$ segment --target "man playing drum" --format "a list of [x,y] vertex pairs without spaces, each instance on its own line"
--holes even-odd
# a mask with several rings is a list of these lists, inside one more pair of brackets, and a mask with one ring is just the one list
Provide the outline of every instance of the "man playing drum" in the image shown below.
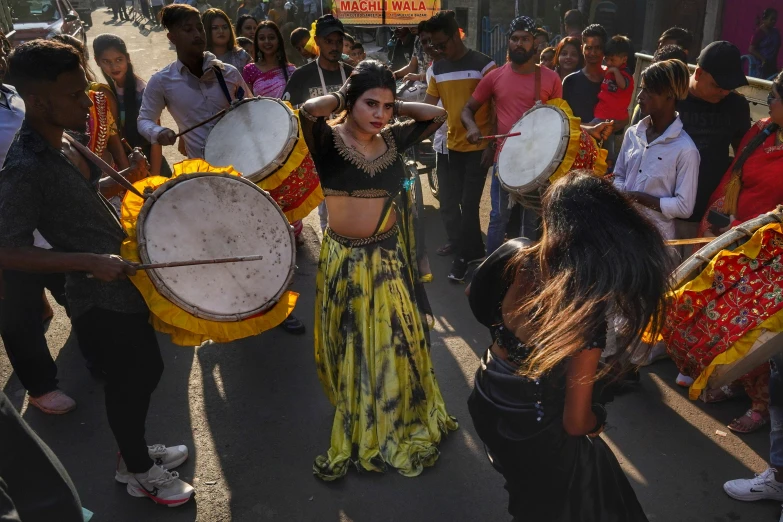
[[[163,371],[163,363],[155,333],[149,321],[149,311],[141,295],[126,278],[136,270],[118,256],[125,235],[115,213],[98,191],[99,169],[73,148],[64,130],[83,128],[92,103],[86,93],[87,81],[76,49],[53,41],[34,40],[18,46],[10,57],[13,84],[17,86],[26,106],[25,121],[10,148],[0,176],[0,248],[6,249],[6,268],[44,273],[65,271],[67,296],[73,325],[83,350],[93,355],[106,380],[105,397],[107,417],[122,456],[114,479],[126,484],[128,493],[174,507],[188,502],[194,489],[169,470],[183,463],[189,454],[186,446],[166,447],[162,445],[148,447],[145,438],[145,424],[151,398]],[[33,232],[36,228],[55,249],[47,250],[33,247]]]
[[[491,71],[481,80],[462,111],[461,120],[467,131],[467,141],[472,144],[480,143],[481,131],[475,121],[475,112],[491,99],[497,116],[497,133],[507,134],[513,125],[539,100],[543,102],[562,97],[562,87],[558,73],[536,65],[538,55],[536,50],[534,32],[536,28],[535,21],[527,16],[521,16],[512,21],[509,28],[508,43],[509,62]],[[487,236],[487,254],[494,252],[503,242],[510,215],[508,192],[502,187],[495,172],[491,182],[491,207],[490,220]],[[519,235],[537,240],[536,214],[526,209],[523,216],[523,230]],[[489,144],[495,149],[496,142]]]
[[[251,96],[252,92],[245,83],[239,71],[231,65],[220,62],[212,53],[206,52],[206,35],[198,9],[185,4],[172,4],[162,10],[162,23],[168,32],[167,37],[176,48],[177,60],[154,74],[150,79],[144,92],[142,104],[139,111],[138,128],[140,134],[153,144],[174,145],[177,137],[175,131],[161,126],[157,123],[164,108],[168,109],[180,130],[195,126],[220,111],[229,107],[232,101]],[[187,158],[203,158],[206,139],[216,120],[192,130],[183,136]]]
[[[206,50],[206,35],[198,10],[186,4],[172,4],[162,9],[162,23],[168,31],[167,38],[176,46],[177,60],[153,75],[147,85],[139,113],[138,131],[153,144],[172,145],[176,142],[176,132],[157,124],[164,107],[168,109],[180,130],[193,127],[230,106],[233,101],[252,96],[252,91],[248,88],[239,71],[231,65],[222,63]],[[182,135],[188,158],[203,158],[207,137],[218,120],[217,119]],[[297,334],[304,333],[304,325],[292,314],[280,325],[286,332]]]

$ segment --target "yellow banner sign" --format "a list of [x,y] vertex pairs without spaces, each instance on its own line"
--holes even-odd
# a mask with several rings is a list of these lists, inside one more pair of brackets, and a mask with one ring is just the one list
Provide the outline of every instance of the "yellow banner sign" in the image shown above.
[[415,25],[424,20],[428,19],[441,9],[441,0],[333,0],[333,10],[335,15],[347,25],[389,25],[393,26],[406,25]]

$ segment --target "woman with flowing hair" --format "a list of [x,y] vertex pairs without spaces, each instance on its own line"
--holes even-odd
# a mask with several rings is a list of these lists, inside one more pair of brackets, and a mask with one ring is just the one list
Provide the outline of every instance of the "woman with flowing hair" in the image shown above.
[[[538,244],[522,238],[508,242],[481,263],[468,290],[470,305],[477,319],[490,330],[492,344],[482,358],[468,404],[473,423],[495,468],[503,474],[509,496],[509,511],[516,521],[638,522],[647,520],[632,488],[608,445],[600,437],[607,417],[597,380],[604,373],[599,362],[606,347],[609,318],[616,332],[616,346],[636,352],[648,349],[638,340],[648,326],[654,335],[664,308],[671,261],[660,233],[613,184],[587,171],[575,171],[556,181],[545,193],[542,203],[543,234]],[[609,361],[629,360],[624,350],[611,356]]]
[[214,54],[218,60],[233,66],[241,72],[246,65],[252,61],[251,56],[241,47],[237,44],[234,29],[228,16],[222,10],[214,8],[210,8],[203,13],[202,20],[206,35],[206,50]]
[[566,37],[561,40],[555,49],[555,54],[554,58],[555,70],[560,76],[561,80],[570,74],[579,70],[584,67],[584,59],[581,48],[581,41],[575,37]]
[[258,24],[254,39],[255,61],[246,65],[241,71],[245,81],[256,96],[279,98],[283,95],[288,80],[295,69],[293,65],[288,62],[283,37],[277,25],[270,21],[263,21]]
[[[412,212],[411,182],[400,153],[429,136],[446,120],[446,110],[429,104],[395,101],[396,84],[391,69],[374,60],[365,60],[359,64],[339,92],[307,100],[299,111],[302,132],[319,173],[329,217],[320,254],[315,303],[315,355],[317,371],[326,394],[335,408],[329,452],[316,458],[312,471],[323,480],[335,480],[345,475],[351,463],[362,469],[381,472],[391,466],[404,476],[416,476],[438,459],[441,436],[457,428],[456,420],[447,413],[431,362],[427,318],[431,313],[416,260],[415,216]],[[332,113],[343,115],[335,121],[326,123]],[[389,124],[393,116],[403,117],[407,120]]]

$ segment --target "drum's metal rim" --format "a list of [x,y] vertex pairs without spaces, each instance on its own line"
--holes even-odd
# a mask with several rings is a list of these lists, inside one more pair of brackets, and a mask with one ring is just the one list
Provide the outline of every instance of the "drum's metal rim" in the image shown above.
[[[249,174],[244,172],[241,173],[244,178],[252,182],[257,183],[270,176],[280,169],[286,164],[292,153],[299,139],[299,120],[292,110],[280,100],[276,98],[264,97],[259,96],[254,98],[250,98],[240,101],[236,106],[261,100],[265,100],[272,101],[282,106],[289,114],[289,136],[284,146],[279,154],[269,163],[259,170]],[[206,147],[209,143],[209,137],[208,135],[204,152],[205,160],[211,163],[207,157]],[[225,117],[224,115],[217,122],[210,133],[214,131]]]
[[276,305],[287,290],[293,278],[296,265],[296,244],[293,230],[280,207],[268,193],[249,180],[236,175],[199,172],[181,175],[166,182],[158,187],[145,201],[137,217],[136,232],[139,257],[143,263],[152,263],[147,251],[144,225],[147,215],[154,204],[160,197],[164,193],[179,183],[201,177],[222,177],[243,183],[258,191],[272,203],[282,219],[287,225],[291,250],[291,265],[284,281],[277,293],[267,303],[253,310],[237,314],[223,315],[205,311],[184,301],[172,292],[159,273],[159,269],[151,269],[146,271],[157,291],[177,306],[198,318],[221,322],[236,322],[253,317],[268,310]]
[[750,239],[757,230],[768,224],[778,222],[783,224],[783,206],[778,206],[776,209],[739,225],[724,233],[697,251],[684,261],[672,274],[672,287],[677,288],[696,277],[703,269],[718,253],[728,248],[739,241],[745,242]]
[[546,189],[549,185],[548,178],[558,169],[564,158],[570,141],[570,121],[568,115],[560,108],[555,106],[543,104],[538,104],[533,107],[524,113],[522,117],[512,126],[510,133],[527,116],[535,111],[544,109],[556,111],[561,117],[561,135],[558,146],[555,152],[555,158],[550,163],[535,180],[524,185],[516,186],[508,185],[503,179],[502,175],[503,169],[500,168],[502,152],[506,142],[504,141],[498,153],[498,178],[502,186],[509,192],[526,193],[530,193],[538,189]]

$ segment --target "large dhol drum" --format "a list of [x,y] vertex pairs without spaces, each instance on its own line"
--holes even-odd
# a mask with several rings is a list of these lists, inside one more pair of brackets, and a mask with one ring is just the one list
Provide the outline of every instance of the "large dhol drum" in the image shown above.
[[123,200],[122,219],[128,238],[122,245],[123,258],[145,264],[154,264],[196,260],[208,260],[262,255],[262,260],[148,269],[140,271],[131,278],[150,307],[156,329],[171,334],[175,343],[184,345],[199,344],[205,339],[227,342],[259,333],[281,323],[293,308],[297,296],[287,291],[295,269],[295,245],[293,231],[282,211],[266,191],[227,168],[215,169],[202,160],[189,160],[175,166],[175,176],[171,179],[152,176],[134,185],[148,196],[143,199],[129,192]]
[[702,390],[718,388],[748,374],[769,371],[765,363],[774,355],[783,351],[783,295],[783,215],[783,206],[774,211],[746,222],[730,230],[703,247],[686,260],[673,274],[673,291],[662,334],[668,351],[682,373],[695,379],[690,391],[690,398],[697,399]]
[[573,116],[568,105],[564,100],[556,99],[543,104],[538,104],[526,112],[510,131],[521,135],[507,138],[502,144],[498,156],[497,166],[498,176],[502,186],[511,194],[513,198],[527,208],[540,211],[540,200],[542,194],[550,184],[573,168],[587,168],[600,177],[606,172],[606,151],[600,149],[592,138],[580,129],[580,119]]
[[273,98],[263,98],[259,97],[241,101],[222,117],[210,132],[206,142],[204,159],[212,165],[226,166],[230,165],[250,181],[259,182],[283,166],[294,148],[298,139],[299,125],[298,120],[291,109],[281,101]]
[[304,218],[324,199],[315,167],[301,133],[298,115],[288,104],[277,99],[259,97],[243,100],[231,108],[214,127],[207,138],[205,149],[205,159],[210,165],[231,166],[248,179],[267,191],[282,209],[287,219],[291,222]]

